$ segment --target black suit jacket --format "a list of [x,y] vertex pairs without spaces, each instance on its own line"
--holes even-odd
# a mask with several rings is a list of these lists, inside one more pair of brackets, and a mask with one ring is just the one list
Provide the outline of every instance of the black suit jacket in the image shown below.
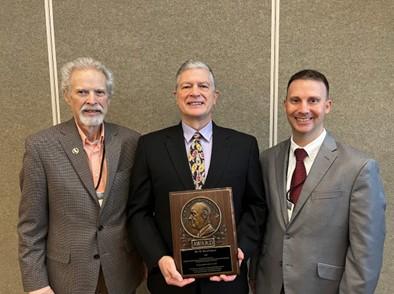
[[[148,286],[152,292],[159,291],[164,294],[167,288],[167,293],[196,293],[192,288],[200,288],[203,293],[214,293],[220,288],[237,289],[237,282],[240,289],[247,287],[244,265],[241,269],[241,275],[233,283],[212,283],[205,279],[194,283],[189,287],[178,289],[171,287],[166,288],[165,284],[158,286],[164,282],[155,273],[160,274],[156,267],[159,259],[166,254],[172,256],[172,245],[169,200],[169,191],[194,190],[194,186],[185,148],[182,126],[180,124],[142,136],[137,147],[135,164],[133,168],[131,197],[129,199],[129,230],[137,247],[150,269],[150,279],[148,279]],[[233,130],[220,127],[213,124],[213,140],[211,162],[207,177],[203,188],[232,187],[235,216],[238,238],[238,245],[246,256],[245,261],[255,249],[259,242],[261,228],[265,219],[265,203],[263,195],[262,179],[257,142],[254,137]],[[238,289],[236,293],[243,293]]]

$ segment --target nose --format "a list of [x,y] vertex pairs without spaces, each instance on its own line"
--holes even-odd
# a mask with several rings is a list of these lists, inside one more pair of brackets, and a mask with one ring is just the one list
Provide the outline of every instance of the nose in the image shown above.
[[191,90],[191,95],[194,97],[198,97],[200,94],[200,90],[198,86],[199,85],[193,85],[193,86]]
[[309,112],[309,108],[308,103],[307,101],[302,101],[299,108],[299,112],[303,113],[307,113]]
[[86,103],[89,104],[95,104],[97,103],[95,91],[91,90],[90,92],[89,90],[89,95],[87,96]]

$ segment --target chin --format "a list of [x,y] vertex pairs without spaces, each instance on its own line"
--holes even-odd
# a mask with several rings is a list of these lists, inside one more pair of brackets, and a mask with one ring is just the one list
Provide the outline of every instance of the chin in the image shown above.
[[99,115],[101,116],[94,117],[90,117],[80,116],[79,118],[82,124],[89,127],[98,126],[99,126],[103,123],[104,117],[104,115]]

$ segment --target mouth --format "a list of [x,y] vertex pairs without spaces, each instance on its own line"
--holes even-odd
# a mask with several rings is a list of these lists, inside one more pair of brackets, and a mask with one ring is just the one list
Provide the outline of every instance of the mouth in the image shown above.
[[100,108],[90,108],[84,107],[86,108],[82,108],[81,111],[82,114],[90,115],[101,114],[103,113],[103,110]]
[[102,111],[100,110],[83,110],[84,113],[102,113]]
[[310,117],[295,117],[295,119],[297,122],[304,123],[311,121],[313,119]]
[[187,102],[187,105],[192,106],[200,106],[204,105],[204,102],[200,101],[190,101],[192,102]]

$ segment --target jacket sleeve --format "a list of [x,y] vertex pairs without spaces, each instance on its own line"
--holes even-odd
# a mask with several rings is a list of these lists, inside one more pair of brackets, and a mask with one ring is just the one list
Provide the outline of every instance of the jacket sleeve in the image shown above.
[[262,238],[263,230],[266,218],[266,204],[263,189],[263,184],[261,168],[259,160],[259,154],[257,142],[254,137],[250,147],[248,161],[248,169],[246,177],[246,181],[245,192],[243,196],[243,200],[242,215],[237,228],[238,232],[239,246],[243,251],[245,255],[245,260],[247,260],[250,256],[254,254]]
[[373,160],[368,160],[362,167],[353,185],[352,193],[350,202],[349,225],[349,245],[346,257],[345,270],[340,285],[340,293],[374,293],[378,280],[382,264],[383,254],[383,248],[385,236],[385,197],[377,163]]
[[131,185],[131,189],[128,202],[128,226],[129,234],[148,267],[150,269],[157,265],[159,259],[165,255],[169,255],[168,251],[154,220],[154,198],[152,184],[148,165],[146,157],[147,156],[144,144],[144,137],[141,137],[138,144],[135,157],[135,162],[133,167]]
[[26,139],[25,150],[22,169],[20,173],[20,181],[21,197],[19,209],[19,221],[17,227],[19,238],[19,260],[23,285],[25,291],[31,291],[42,288],[49,285],[46,264],[46,242],[48,227],[48,203],[46,174],[37,149],[30,139]]

